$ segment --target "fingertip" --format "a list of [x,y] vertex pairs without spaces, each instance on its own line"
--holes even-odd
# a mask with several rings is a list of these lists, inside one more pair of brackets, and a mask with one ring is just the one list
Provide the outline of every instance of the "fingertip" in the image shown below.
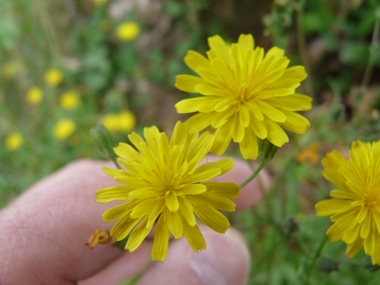
[[250,265],[250,257],[248,247],[244,239],[239,232],[231,228],[224,235],[215,232],[205,226],[201,226],[200,228],[205,238],[207,245],[207,249],[197,253],[192,250],[184,238],[174,242],[170,245],[169,254],[166,260],[162,263],[155,263],[138,282],[138,284],[184,284],[182,285],[199,284],[211,285],[216,284],[229,284],[234,285],[245,284],[249,275]]

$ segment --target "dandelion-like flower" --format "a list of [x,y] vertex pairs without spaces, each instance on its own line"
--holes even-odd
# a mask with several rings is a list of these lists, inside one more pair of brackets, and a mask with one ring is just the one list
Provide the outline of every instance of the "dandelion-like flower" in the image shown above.
[[63,119],[56,123],[53,129],[53,133],[55,137],[59,140],[64,140],[71,136],[74,132],[76,128],[76,126],[73,120],[69,119]]
[[119,39],[123,41],[131,41],[137,38],[140,32],[140,26],[135,22],[123,22],[123,23],[119,25],[116,31],[116,34]]
[[22,134],[18,132],[13,132],[6,138],[5,145],[9,151],[15,151],[19,149],[23,144],[24,140]]
[[199,93],[205,96],[183,100],[176,104],[177,112],[182,113],[200,112],[186,121],[190,128],[199,132],[209,126],[216,129],[215,134],[216,138],[211,152],[221,155],[227,148],[232,138],[239,145],[242,156],[246,159],[256,159],[258,154],[257,136],[261,139],[267,139],[273,144],[280,147],[289,140],[283,128],[296,133],[305,133],[310,124],[308,120],[294,111],[310,110],[312,99],[306,95],[296,94],[295,90],[307,76],[303,66],[295,66],[288,68],[289,60],[284,55],[284,50],[274,47],[269,50],[265,56],[263,48],[258,47],[254,48],[254,41],[252,35],[240,35],[238,42],[229,46],[218,36],[210,37],[208,41],[210,49],[207,53],[208,59],[196,52],[190,50],[185,58],[185,63],[200,76],[182,75],[177,76],[176,87],[181,90],[192,93]]
[[136,125],[136,118],[133,112],[132,112],[128,110],[125,110],[119,113],[112,113],[107,115],[102,119],[102,123],[111,133],[118,132],[128,132],[134,129]]
[[63,80],[63,75],[59,69],[50,69],[46,71],[45,76],[45,80],[47,83],[48,84],[52,86],[58,86]]
[[37,105],[42,101],[43,97],[43,92],[40,88],[36,87],[32,87],[27,91],[26,98],[27,102],[32,105]]
[[380,142],[364,143],[359,141],[353,142],[350,154],[350,158],[346,161],[342,155],[336,151],[327,154],[322,163],[325,168],[323,172],[325,178],[335,184],[339,189],[330,191],[330,196],[334,198],[322,201],[316,204],[315,208],[318,216],[331,216],[331,221],[335,223],[328,229],[327,234],[333,241],[342,240],[348,244],[346,253],[351,258],[355,256],[360,250],[364,246],[365,253],[371,256],[373,264],[380,264],[380,152]]
[[81,102],[79,94],[73,91],[68,91],[63,94],[62,95],[60,99],[60,105],[63,109],[70,110],[76,108],[80,103]]
[[199,136],[197,132],[189,133],[185,124],[178,122],[175,127],[170,143],[165,133],[160,133],[156,127],[144,128],[145,142],[137,133],[132,133],[129,138],[136,148],[121,142],[115,149],[115,153],[120,157],[119,161],[127,170],[102,169],[116,180],[125,184],[97,190],[97,201],[103,203],[114,200],[129,201],[106,211],[103,215],[104,220],[108,222],[119,220],[112,228],[111,235],[117,240],[121,240],[130,235],[125,248],[132,252],[136,250],[151,230],[157,220],[151,258],[163,262],[167,256],[170,233],[177,239],[185,236],[194,251],[205,249],[206,245],[204,238],[198,227],[195,215],[205,224],[215,231],[223,234],[231,224],[219,210],[231,212],[235,210],[235,204],[230,200],[239,196],[239,185],[228,182],[203,182],[228,172],[234,165],[231,158],[226,158],[215,162],[198,165],[208,152],[214,141],[214,136],[207,132]]

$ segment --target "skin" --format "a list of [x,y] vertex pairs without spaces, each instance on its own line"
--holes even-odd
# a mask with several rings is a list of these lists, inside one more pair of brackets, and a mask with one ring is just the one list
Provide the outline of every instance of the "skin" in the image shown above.
[[[113,167],[111,163],[99,162],[87,160],[81,160],[72,163],[37,183],[0,213],[0,285],[32,284],[81,284],[85,285],[96,284],[117,284],[139,272],[149,261],[152,241],[145,241],[135,252],[130,253],[109,245],[98,245],[92,250],[84,244],[97,228],[111,228],[114,223],[104,223],[101,216],[104,211],[121,202],[114,202],[103,204],[95,202],[95,190],[118,183],[101,171],[102,166]],[[232,284],[237,285],[246,283],[249,274],[250,258],[248,247],[241,234],[231,227],[224,235],[214,232],[205,226],[200,227],[206,241],[208,249],[198,253],[193,252],[184,238],[170,242],[168,257],[164,263],[156,262],[145,271],[137,284]],[[237,209],[241,210],[253,206],[261,197],[261,192],[255,179],[242,189],[240,198],[234,200],[237,204]],[[245,161],[236,160],[234,170],[214,180],[241,183],[252,173]],[[263,171],[261,175],[264,188],[269,188],[269,179]],[[208,161],[216,160],[216,157],[209,157]]]

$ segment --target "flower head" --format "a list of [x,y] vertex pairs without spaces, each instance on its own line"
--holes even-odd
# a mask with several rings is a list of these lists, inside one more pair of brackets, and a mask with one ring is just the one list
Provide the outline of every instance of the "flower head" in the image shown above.
[[304,133],[310,125],[308,120],[294,111],[310,110],[312,99],[307,96],[295,93],[295,90],[307,76],[303,66],[296,66],[288,68],[289,60],[284,55],[284,51],[276,47],[271,48],[264,56],[264,49],[259,47],[254,48],[254,41],[252,35],[240,35],[238,42],[229,46],[218,36],[210,37],[208,41],[210,49],[207,53],[208,59],[196,52],[190,50],[184,60],[187,65],[200,76],[178,75],[175,86],[180,90],[192,93],[201,93],[202,97],[187,99],[183,100],[176,104],[177,112],[182,113],[200,112],[187,121],[189,128],[199,131],[209,126],[215,129],[215,141],[210,151],[220,156],[227,148],[232,139],[239,144],[242,155],[245,159],[255,159],[258,154],[257,136],[261,139],[267,139],[273,144],[280,147],[288,141],[288,137],[282,128],[298,133]]
[[80,97],[77,93],[72,91],[68,91],[63,94],[60,99],[60,106],[64,109],[70,110],[76,108],[80,103]]
[[156,221],[152,254],[152,260],[164,261],[168,252],[168,245],[170,233],[177,239],[185,236],[193,250],[197,252],[206,248],[206,243],[197,225],[195,214],[205,224],[215,231],[223,234],[230,225],[227,219],[217,210],[228,211],[235,211],[235,204],[230,200],[239,196],[239,186],[229,182],[203,182],[228,172],[234,165],[231,158],[226,158],[215,162],[198,165],[208,152],[214,140],[214,136],[206,132],[199,137],[197,132],[189,133],[185,124],[178,122],[175,127],[170,143],[165,133],[160,133],[156,127],[144,128],[145,142],[137,133],[133,133],[128,137],[137,149],[125,143],[121,143],[115,149],[115,153],[122,158],[118,160],[127,170],[102,169],[116,180],[125,184],[97,190],[97,201],[103,203],[114,200],[129,201],[124,204],[109,209],[103,215],[104,220],[109,222],[119,220],[111,230],[111,235],[117,240],[122,240],[132,231],[125,248],[132,252],[138,247],[151,230]]
[[5,145],[9,151],[15,151],[19,149],[22,145],[24,141],[22,134],[18,132],[13,132],[6,138]]
[[342,155],[336,151],[327,154],[322,163],[325,168],[323,172],[325,178],[335,184],[339,189],[330,191],[330,195],[333,199],[324,200],[316,204],[315,208],[318,216],[331,216],[331,221],[335,223],[328,229],[327,234],[334,241],[342,240],[348,244],[346,253],[350,258],[356,255],[364,245],[365,253],[372,257],[373,264],[380,264],[380,159],[380,142],[364,143],[358,141],[353,143],[350,153],[350,158],[346,161]]
[[76,128],[76,126],[73,120],[69,119],[62,119],[64,120],[60,120],[54,127],[53,132],[55,137],[59,140],[63,140],[71,136],[74,132]]
[[135,114],[128,110],[126,110],[119,113],[112,113],[105,116],[102,120],[102,124],[111,132],[128,132],[135,128],[136,124],[136,119]]
[[318,145],[317,143],[313,143],[310,147],[304,149],[299,153],[297,154],[296,159],[299,163],[302,163],[308,160],[310,160],[311,164],[314,165],[316,164],[318,155],[317,153],[318,149]]
[[119,39],[123,41],[132,41],[132,40],[136,39],[140,32],[140,27],[137,23],[133,22],[123,22],[123,23],[119,25],[116,31],[116,34]]
[[26,99],[28,103],[32,105],[36,105],[40,103],[43,98],[43,93],[41,89],[37,87],[33,87],[29,89],[26,95]]
[[63,76],[60,70],[58,69],[50,69],[46,71],[45,76],[45,80],[47,83],[48,84],[52,86],[56,86],[60,84],[62,82],[63,78]]

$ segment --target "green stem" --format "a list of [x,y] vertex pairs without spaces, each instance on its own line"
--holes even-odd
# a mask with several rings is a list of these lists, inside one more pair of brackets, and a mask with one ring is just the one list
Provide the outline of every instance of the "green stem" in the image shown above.
[[118,169],[122,169],[122,168],[116,159],[115,155],[114,157],[113,155],[112,160]]
[[325,235],[324,239],[322,241],[316,251],[314,256],[312,260],[312,263],[309,269],[307,276],[307,280],[310,280],[312,274],[314,270],[318,259],[321,255],[324,247],[329,239],[327,235]]
[[365,89],[369,83],[373,70],[373,63],[372,56],[373,58],[373,53],[372,51],[374,46],[378,39],[379,35],[380,21],[378,17],[377,16],[373,32],[372,37],[370,48],[370,53],[367,65],[365,71],[362,82],[361,87],[362,92],[364,93]]
[[314,97],[314,91],[312,85],[312,76],[310,66],[308,60],[307,61],[306,42],[304,33],[303,20],[303,2],[302,4],[301,2],[300,7],[297,7],[296,12],[296,22],[297,36],[298,48],[300,55],[302,63],[305,67],[308,77],[305,82],[306,87],[306,91],[313,99]]
[[266,162],[264,162],[262,161],[258,168],[255,171],[250,177],[241,184],[240,183],[240,188],[242,188],[246,185],[252,180],[256,177],[263,167],[265,166]]

